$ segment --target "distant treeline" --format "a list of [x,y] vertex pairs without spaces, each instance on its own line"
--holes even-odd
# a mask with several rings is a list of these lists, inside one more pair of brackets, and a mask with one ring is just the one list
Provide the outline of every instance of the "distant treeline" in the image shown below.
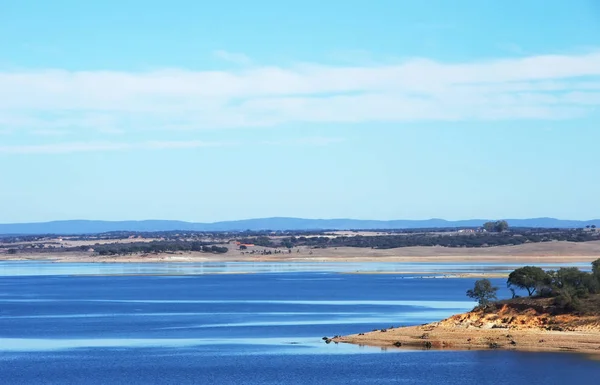
[[28,252],[43,253],[49,253],[58,251],[63,252],[73,252],[92,251],[100,255],[114,255],[143,254],[188,251],[211,253],[224,253],[228,252],[228,248],[223,246],[218,246],[207,242],[191,241],[153,241],[149,242],[110,243],[71,247],[58,247],[51,245],[45,248],[40,247],[36,244],[26,245],[29,247],[10,248],[6,249],[8,254],[18,254],[22,249]]
[[[0,242],[5,243],[18,243],[37,242],[59,238],[67,238],[71,241],[98,241],[117,240],[138,237],[148,239],[170,240],[168,241],[203,239],[209,238],[223,240],[228,240],[237,239],[241,237],[251,238],[262,237],[290,237],[294,236],[296,237],[320,235],[337,234],[338,230],[298,230],[276,231],[267,230],[255,231],[248,230],[246,231],[216,231],[212,232],[192,231],[153,231],[149,232],[121,231],[82,235],[62,234],[15,235],[6,235],[0,234]],[[416,228],[412,229],[392,229],[364,230],[356,229],[347,231],[352,233],[369,232],[378,232],[388,234],[403,234],[452,233],[465,228]],[[565,231],[562,229],[542,229],[545,231]],[[512,228],[516,231],[520,228]]]
[[197,231],[167,231],[145,232],[135,232],[125,231],[102,233],[103,234],[70,236],[69,239],[74,240],[79,240],[84,241],[97,239],[100,240],[113,240],[135,237],[139,237],[149,239],[157,239],[173,241],[195,239],[204,239],[209,238],[223,240],[230,240],[237,237],[244,236],[248,237],[271,236],[294,236],[314,234],[324,234],[324,231],[249,231],[241,231],[205,232]]
[[97,241],[118,240],[130,238],[135,238],[154,239],[170,241],[177,241],[203,239],[209,238],[227,241],[239,237],[280,236],[291,236],[314,235],[324,234],[328,231],[266,231],[235,231],[213,232],[187,231],[164,231],[144,232],[120,231],[95,234],[80,235],[60,234],[18,235],[4,235],[0,234],[0,243],[17,243],[38,242],[60,238],[68,238],[69,241]]
[[93,246],[93,250],[100,255],[109,255],[142,254],[185,251],[188,252],[190,251],[212,253],[225,253],[229,250],[227,247],[212,245],[202,242],[170,241],[153,241],[151,242],[112,243],[108,244],[98,244]]
[[600,240],[600,232],[579,230],[528,230],[513,230],[509,232],[491,233],[455,233],[451,234],[437,233],[425,233],[377,236],[348,236],[326,237],[322,236],[310,237],[288,237],[277,239],[265,236],[239,239],[240,242],[266,247],[285,247],[289,248],[304,246],[319,248],[336,247],[355,247],[364,248],[387,249],[404,247],[421,246],[464,247],[470,248],[498,246],[557,241],[583,242],[596,240]]
[[[77,241],[86,241],[91,245],[78,247],[70,247],[56,240],[58,236],[41,235],[0,237],[0,242],[12,253],[25,249],[31,252],[72,251],[88,250],[90,248],[102,255],[188,251],[223,253],[227,251],[225,247],[214,245],[229,243],[233,241],[265,247],[279,247],[292,248],[301,246],[314,248],[345,247],[384,249],[417,246],[433,246],[473,248],[557,241],[583,242],[600,240],[600,231],[592,226],[585,229],[553,229],[513,228],[509,230],[500,222],[489,222],[490,231],[486,231],[482,228],[472,229],[413,229],[389,231],[381,230],[384,235],[362,235],[357,231],[352,231],[355,235],[342,235],[338,233],[323,231],[289,231],[283,232],[257,231],[212,233],[204,232],[151,232],[147,233],[129,232],[118,232],[76,237],[64,236],[64,242]],[[102,244],[102,242],[126,239],[130,242],[114,242]]]

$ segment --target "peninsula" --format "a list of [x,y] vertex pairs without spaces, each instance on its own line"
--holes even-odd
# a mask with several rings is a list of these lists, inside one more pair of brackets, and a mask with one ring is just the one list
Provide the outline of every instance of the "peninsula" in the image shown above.
[[[575,268],[562,268],[557,271],[544,272],[538,275],[541,269],[530,267],[518,269],[509,276],[508,286],[524,288],[533,293],[537,290],[538,296],[509,299],[490,303],[463,314],[454,315],[441,321],[415,326],[382,329],[369,332],[345,336],[335,336],[330,342],[377,346],[384,348],[417,349],[476,350],[500,349],[525,351],[574,352],[600,357],[600,259],[593,263],[593,273],[582,272]],[[530,276],[522,275],[523,271]]]

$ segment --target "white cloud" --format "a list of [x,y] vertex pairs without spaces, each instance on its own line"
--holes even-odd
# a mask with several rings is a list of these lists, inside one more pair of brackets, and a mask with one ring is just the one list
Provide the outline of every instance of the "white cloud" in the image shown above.
[[[18,145],[0,146],[0,154],[66,154],[86,152],[99,152],[133,150],[157,150],[180,149],[194,149],[214,147],[235,147],[243,144],[236,142],[216,142],[192,140],[190,141],[165,141],[125,142],[73,142],[48,144],[28,145]],[[322,146],[340,142],[344,139],[321,137],[308,137],[304,138],[298,138],[280,141],[258,141],[250,143],[246,142],[243,145],[262,146],[278,146],[295,145]]]
[[[262,127],[297,122],[344,122],[461,121],[515,119],[562,119],[585,116],[598,110],[600,95],[600,52],[574,55],[551,55],[478,62],[446,64],[424,59],[415,59],[393,65],[333,66],[306,64],[289,67],[259,66],[233,71],[194,71],[175,69],[138,73],[133,72],[44,70],[13,72],[0,72],[0,129],[37,130],[92,130],[108,133],[148,130],[185,130],[228,127]],[[236,60],[244,57],[222,51],[217,56]]]

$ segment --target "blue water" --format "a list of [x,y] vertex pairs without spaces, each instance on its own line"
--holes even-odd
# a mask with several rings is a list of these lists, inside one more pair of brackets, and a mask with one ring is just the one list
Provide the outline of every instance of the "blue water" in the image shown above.
[[[470,309],[473,305],[464,295],[466,289],[473,286],[474,279],[440,279],[422,278],[418,275],[368,275],[340,274],[335,271],[306,271],[304,264],[281,272],[216,275],[109,275],[120,269],[131,274],[131,265],[70,265],[68,275],[63,274],[60,264],[19,263],[0,267],[0,384],[138,384],[158,383],[181,384],[272,384],[305,383],[335,384],[362,383],[481,384],[492,383],[533,384],[596,383],[600,375],[600,363],[572,354],[546,354],[493,351],[475,352],[406,351],[324,343],[320,337],[360,332],[379,328],[425,323]],[[508,296],[503,279],[493,279],[501,289],[500,296]],[[409,271],[401,264],[396,264],[395,271]],[[165,273],[161,266],[155,267],[153,273]],[[443,268],[467,269],[462,264]]]
[[[161,274],[186,275],[236,273],[318,272],[410,272],[418,273],[427,272],[431,275],[438,273],[472,273],[495,272],[510,272],[523,265],[510,263],[409,263],[375,262],[242,262],[158,263],[65,263],[18,261],[0,262],[0,276],[27,275],[136,275]],[[588,263],[540,263],[534,265],[547,269],[557,269],[561,267],[575,267],[589,271],[592,266]]]

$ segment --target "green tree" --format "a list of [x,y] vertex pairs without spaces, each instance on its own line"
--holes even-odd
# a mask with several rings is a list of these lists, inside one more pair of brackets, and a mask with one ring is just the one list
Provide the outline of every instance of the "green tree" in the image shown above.
[[582,271],[575,267],[569,267],[565,268],[561,268],[554,272],[549,273],[553,290],[560,292],[564,291],[568,289],[572,294],[574,296],[581,297],[585,297],[590,293],[594,293],[598,291],[598,282],[594,279],[593,275]]
[[496,300],[496,293],[498,288],[493,286],[491,282],[487,279],[482,279],[476,281],[473,289],[467,290],[466,295],[470,298],[474,299],[478,301],[479,306],[486,308],[492,300]]
[[526,267],[519,268],[510,273],[507,282],[507,287],[515,287],[526,290],[531,297],[538,289],[550,284],[550,276],[539,267],[531,266],[524,266]]
[[486,231],[491,232],[495,231],[495,222],[487,222],[483,224],[483,227]]
[[507,230],[508,230],[509,226],[506,220],[501,220],[496,222],[495,223],[494,227],[496,232],[503,232]]
[[564,267],[551,274],[553,287],[554,286],[558,288],[570,287],[577,288],[583,285],[585,278],[588,274],[581,271],[576,267]]

